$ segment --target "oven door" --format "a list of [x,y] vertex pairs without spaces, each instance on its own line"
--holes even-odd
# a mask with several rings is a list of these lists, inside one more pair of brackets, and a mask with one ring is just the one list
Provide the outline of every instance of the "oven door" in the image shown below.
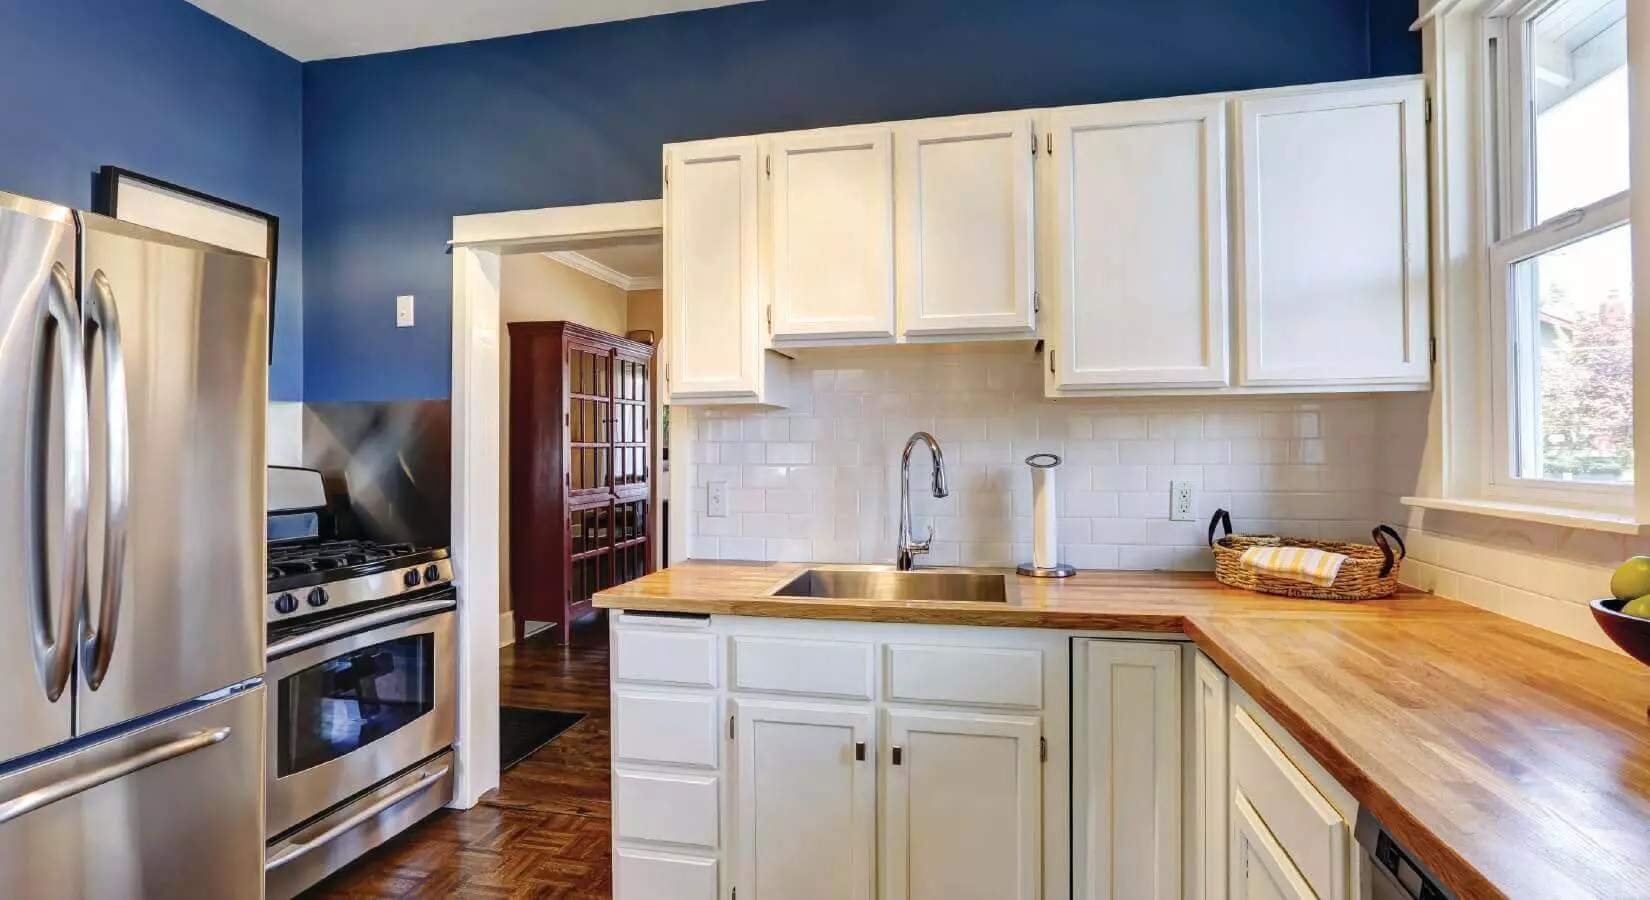
[[266,837],[272,839],[454,744],[456,728],[456,666],[453,639],[456,600],[450,591],[433,597],[366,614],[272,644],[267,680],[269,686]]

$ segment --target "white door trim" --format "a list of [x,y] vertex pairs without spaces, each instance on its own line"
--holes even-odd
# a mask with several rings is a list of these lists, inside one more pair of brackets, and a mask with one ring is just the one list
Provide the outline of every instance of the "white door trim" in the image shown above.
[[[469,808],[498,786],[499,662],[501,619],[498,613],[501,584],[499,514],[502,499],[500,430],[501,404],[500,365],[501,339],[500,284],[501,256],[507,252],[546,252],[594,240],[662,235],[663,201],[648,200],[461,216],[453,219],[452,398],[453,445],[452,554],[460,591],[459,644],[460,701],[458,713],[457,768],[453,808]],[[672,533],[685,534],[686,496],[673,506]]]

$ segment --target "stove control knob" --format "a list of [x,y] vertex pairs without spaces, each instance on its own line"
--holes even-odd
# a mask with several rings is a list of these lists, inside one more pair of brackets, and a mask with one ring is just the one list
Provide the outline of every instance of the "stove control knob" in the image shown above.
[[407,570],[403,577],[404,585],[408,588],[414,588],[419,586],[421,579],[419,571],[416,568]]
[[430,564],[424,568],[423,578],[426,583],[433,583],[441,580],[441,571],[438,565],[434,564]]
[[326,605],[329,600],[327,593],[324,588],[317,587],[311,590],[307,596],[307,603],[312,607],[318,608]]
[[298,608],[299,602],[297,598],[291,593],[283,593],[278,596],[274,602],[275,609],[279,614],[286,615],[293,613]]

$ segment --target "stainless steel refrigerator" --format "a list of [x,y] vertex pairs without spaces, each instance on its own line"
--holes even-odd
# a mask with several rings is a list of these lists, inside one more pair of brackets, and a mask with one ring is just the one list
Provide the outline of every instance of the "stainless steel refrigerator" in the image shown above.
[[252,900],[262,897],[264,748],[264,485],[268,307],[266,262],[87,213],[0,193],[0,899],[137,898]]

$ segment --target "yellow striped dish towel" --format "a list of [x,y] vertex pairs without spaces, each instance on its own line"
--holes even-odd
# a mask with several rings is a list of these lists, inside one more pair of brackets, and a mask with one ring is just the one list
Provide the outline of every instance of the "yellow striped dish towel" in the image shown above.
[[1283,546],[1279,547],[1250,547],[1243,552],[1239,563],[1244,569],[1309,583],[1321,587],[1328,587],[1332,585],[1342,564],[1348,559],[1347,555],[1308,548]]

